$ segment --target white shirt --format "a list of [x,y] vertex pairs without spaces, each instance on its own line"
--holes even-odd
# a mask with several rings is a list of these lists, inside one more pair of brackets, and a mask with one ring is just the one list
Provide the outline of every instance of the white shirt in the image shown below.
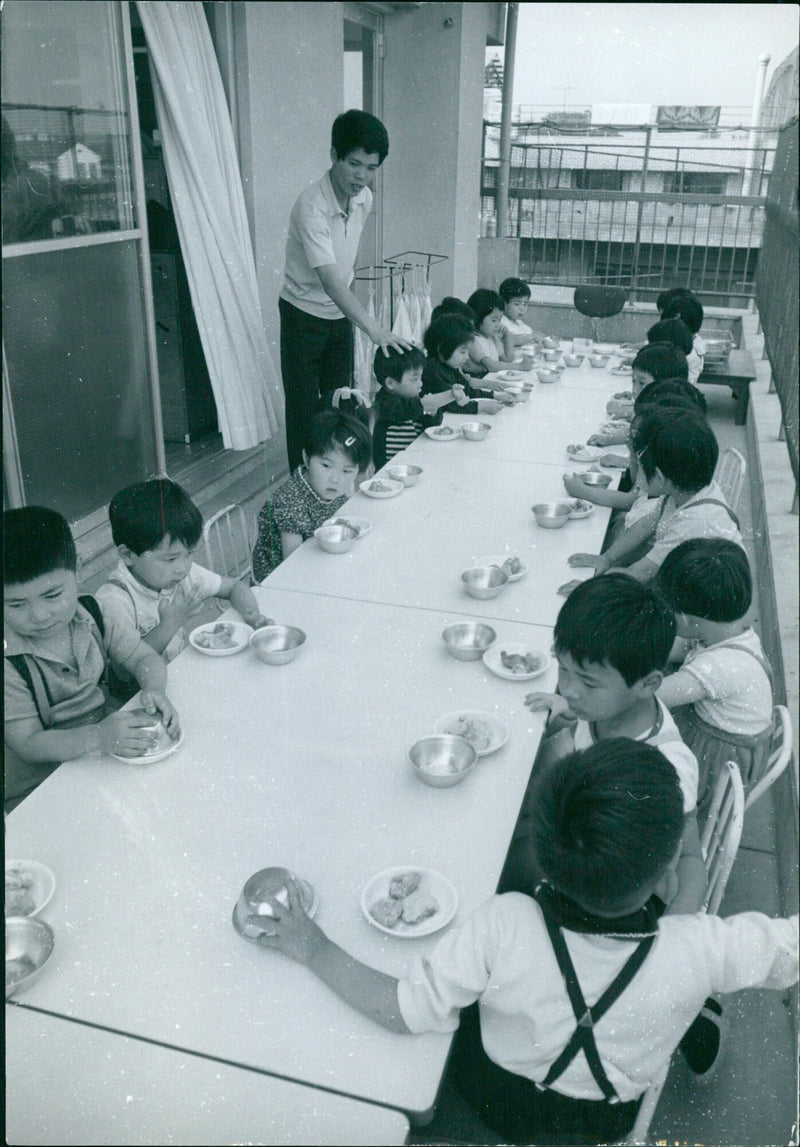
[[757,735],[772,724],[773,703],[772,688],[766,673],[754,655],[729,646],[745,647],[764,660],[764,654],[759,637],[752,628],[747,628],[743,633],[711,646],[698,644],[688,652],[681,668],[692,675],[706,689],[708,696],[694,703],[697,714],[714,727],[736,734]]
[[513,320],[502,314],[500,322],[503,329],[515,335],[533,335],[533,329],[520,319]]
[[[487,1056],[507,1070],[541,1082],[577,1026],[538,903],[518,892],[492,897],[461,924],[445,934],[431,954],[415,957],[398,986],[398,1002],[403,1019],[411,1032],[452,1032],[457,1028],[459,1010],[479,999],[482,1040]],[[708,996],[753,987],[786,988],[797,980],[797,918],[773,920],[756,912],[724,918],[702,914],[665,916],[659,921],[656,941],[633,981],[593,1030],[603,1067],[623,1103],[639,1096],[666,1062]],[[565,937],[587,1005],[591,1007],[622,968],[637,941],[565,932]],[[554,1084],[554,1090],[576,1098],[603,1099],[582,1053],[578,1055]]]
[[693,335],[693,346],[692,350],[687,357],[687,361],[689,370],[688,381],[695,386],[704,366],[704,358],[706,351],[706,345],[703,339],[697,335]]
[[476,334],[470,345],[470,356],[476,363],[481,364],[483,359],[487,357],[494,360],[503,360],[504,348],[497,338]]
[[[681,738],[680,733],[669,711],[660,699],[656,698],[658,710],[656,721],[652,729],[640,735],[635,739],[658,748],[673,765],[678,775],[684,803],[684,813],[688,814],[695,809],[697,801],[698,779],[698,765],[695,756]],[[576,723],[574,734],[574,746],[576,750],[583,750],[592,746],[595,742],[589,722],[579,719]]]
[[[104,617],[109,616],[135,626],[142,638],[159,625],[159,602],[172,600],[178,592],[198,591],[203,600],[217,595],[222,585],[222,577],[193,562],[188,574],[179,584],[170,590],[156,590],[145,586],[136,579],[124,562],[120,562],[110,577],[121,584],[115,585],[112,581],[104,583],[95,594],[102,605]],[[165,660],[170,661],[179,654],[188,642],[182,629],[176,632],[162,653]]]
[[[697,538],[721,538],[732,541],[741,546],[742,542],[740,531],[726,508],[727,502],[721,488],[713,481],[708,485],[692,495],[690,499],[678,507],[670,495],[666,499],[663,512],[656,526],[654,544],[646,556],[647,560],[660,567],[668,553],[684,541]],[[702,504],[707,498],[723,505]]]

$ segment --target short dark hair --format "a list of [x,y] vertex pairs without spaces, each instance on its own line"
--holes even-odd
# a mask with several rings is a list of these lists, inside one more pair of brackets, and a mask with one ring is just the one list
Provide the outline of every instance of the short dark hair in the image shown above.
[[568,653],[580,666],[589,663],[609,665],[620,673],[629,687],[655,670],[662,670],[666,664],[675,638],[676,624],[674,614],[663,599],[650,588],[624,573],[609,573],[584,581],[574,589],[560,610],[554,630],[554,647],[557,654]]
[[448,314],[457,314],[469,320],[474,325],[476,321],[476,317],[473,311],[468,307],[466,303],[455,297],[447,296],[433,309],[431,316],[431,322],[442,316]]
[[711,483],[718,458],[718,445],[715,435],[699,411],[674,407],[664,408],[651,405],[635,417],[631,425],[631,442],[647,478],[653,478],[656,468],[680,490],[695,492]]
[[692,293],[687,287],[676,286],[668,289],[660,293],[656,301],[656,306],[658,311],[662,318],[666,316],[664,313],[673,299],[683,297],[691,297]]
[[378,154],[381,165],[388,154],[389,148],[388,132],[382,122],[370,113],[355,109],[351,109],[337,116],[332,126],[331,146],[339,160],[343,160],[352,152],[360,148],[367,154]]
[[669,302],[663,315],[664,319],[678,318],[683,321],[692,335],[697,334],[703,324],[704,312],[702,305],[697,298],[692,295],[682,295],[674,298]]
[[742,547],[731,541],[717,538],[698,538],[688,540],[680,544],[667,555],[658,572],[656,584],[676,612],[683,613],[714,622],[732,622],[744,617],[750,607],[752,599],[752,577],[747,556]]
[[162,477],[129,486],[115,494],[109,506],[109,518],[115,546],[124,545],[138,555],[155,548],[167,537],[181,542],[190,550],[199,543],[203,527],[202,514],[184,489],[166,477]]
[[433,320],[424,335],[423,340],[428,356],[445,362],[450,358],[457,348],[470,342],[475,336],[476,332],[473,323],[468,319],[458,314],[445,314]]
[[641,370],[651,375],[655,381],[670,377],[680,377],[688,379],[688,364],[685,353],[672,344],[664,343],[651,343],[639,350],[631,365],[633,370]]
[[611,914],[624,912],[639,890],[646,894],[669,866],[679,846],[684,826],[683,801],[677,771],[657,747],[627,738],[611,738],[535,769],[531,795],[532,847],[536,866],[548,883],[587,910]]
[[502,312],[504,308],[504,302],[501,296],[494,290],[481,288],[473,292],[467,300],[467,304],[476,316],[476,322],[479,326],[486,317],[496,309]]
[[57,570],[77,571],[77,556],[75,543],[68,524],[62,515],[51,509],[38,506],[27,506],[3,512],[3,560],[5,585],[17,585],[29,582],[39,577]]
[[304,447],[308,458],[322,455],[331,450],[342,452],[361,472],[367,466],[372,456],[372,443],[370,431],[361,421],[351,415],[341,412],[329,410],[318,413],[312,418],[306,430]]
[[378,348],[374,357],[373,370],[378,383],[383,386],[387,378],[391,378],[397,381],[401,380],[403,373],[413,369],[423,367],[426,361],[426,356],[420,348],[413,346],[405,350],[393,347],[388,347],[388,354],[385,354],[382,348]]
[[654,403],[660,404],[667,400],[681,402],[693,406],[705,416],[707,409],[707,402],[702,392],[685,379],[679,377],[665,379],[653,382],[644,387],[634,401],[634,412],[638,413],[647,406]]
[[529,285],[519,278],[507,278],[499,285],[498,292],[504,302],[507,303],[518,298],[530,299],[531,295],[531,291]]
[[675,346],[687,355],[692,352],[693,342],[692,335],[686,324],[679,318],[670,318],[661,320],[652,326],[647,332],[648,343],[652,344],[664,342]]

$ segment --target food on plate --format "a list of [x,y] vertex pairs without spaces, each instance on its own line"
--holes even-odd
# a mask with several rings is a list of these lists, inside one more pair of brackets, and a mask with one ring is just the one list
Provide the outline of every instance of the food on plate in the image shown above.
[[403,910],[403,901],[389,897],[377,901],[370,907],[370,913],[378,923],[385,927],[390,928],[394,928],[401,918]]
[[511,576],[513,576],[521,572],[523,567],[520,559],[516,556],[511,556],[504,561],[501,567],[504,572]]
[[592,505],[588,502],[582,499],[575,499],[573,502],[573,512],[578,513],[584,513],[588,512],[592,509]]
[[500,651],[501,665],[509,671],[516,674],[524,674],[536,672],[540,665],[540,660],[537,655],[530,653],[524,655],[518,654],[510,654],[505,651]]
[[433,434],[438,437],[448,437],[452,436],[455,432],[453,428],[448,426],[442,426],[434,429]]
[[438,902],[430,893],[423,889],[417,889],[405,898],[402,902],[402,920],[408,925],[416,925],[436,914],[439,908]]
[[445,730],[448,734],[458,736],[467,741],[479,752],[484,751],[490,747],[492,736],[490,726],[483,720],[466,716],[459,716],[456,720],[452,721]]
[[26,916],[32,914],[35,909],[35,901],[31,891],[34,883],[33,877],[22,869],[16,868],[6,869],[5,878],[5,916]]
[[391,879],[389,886],[389,896],[394,899],[401,899],[415,891],[419,886],[421,879],[421,874],[415,871],[411,871],[396,876]]
[[566,448],[568,453],[577,453],[583,451],[586,447],[582,444],[569,444]]
[[372,492],[379,493],[387,493],[393,491],[394,487],[378,479],[376,479],[370,483],[369,488]]
[[228,622],[219,622],[214,624],[212,628],[203,630],[195,635],[195,643],[202,648],[215,650],[232,648],[238,644],[235,634],[235,624]]

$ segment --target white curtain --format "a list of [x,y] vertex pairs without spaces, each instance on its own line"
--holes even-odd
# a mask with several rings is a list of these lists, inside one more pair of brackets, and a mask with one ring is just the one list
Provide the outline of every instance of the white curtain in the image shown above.
[[146,37],[169,186],[194,309],[210,375],[224,446],[234,450],[247,450],[272,437],[279,425],[270,393],[279,391],[279,378],[268,347],[262,319],[254,261],[231,122],[221,78],[202,3],[140,0],[137,5]]

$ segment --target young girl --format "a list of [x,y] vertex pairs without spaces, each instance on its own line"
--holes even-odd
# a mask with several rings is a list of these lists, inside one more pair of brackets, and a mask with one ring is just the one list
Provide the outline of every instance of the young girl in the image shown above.
[[362,423],[348,415],[326,410],[316,415],[308,426],[302,464],[277,492],[271,502],[267,501],[258,515],[258,534],[252,557],[254,583],[258,584],[325,521],[336,513],[352,494],[356,476],[367,467],[371,458],[371,437],[369,431]]
[[476,316],[477,333],[470,348],[470,358],[491,373],[506,369],[515,361],[513,353],[510,358],[506,357],[501,330],[501,321],[504,311],[504,301],[494,290],[478,289],[467,299],[467,304]]
[[465,414],[485,413],[497,413],[497,401],[508,404],[513,400],[501,390],[480,389],[473,386],[463,372],[463,368],[470,355],[470,348],[475,337],[475,328],[469,320],[461,315],[449,313],[441,315],[433,321],[425,333],[423,340],[428,357],[423,369],[422,382],[422,396],[439,394],[455,390],[456,400],[440,408],[446,411]]
[[711,792],[724,762],[736,760],[745,785],[753,772],[758,776],[769,750],[773,716],[772,675],[758,636],[745,619],[752,598],[752,581],[747,556],[739,545],[722,539],[700,538],[684,542],[664,558],[657,584],[677,614],[678,640],[672,654],[685,654],[681,667],[663,681],[657,695],[670,709],[683,738],[696,755],[700,769],[699,799]]

